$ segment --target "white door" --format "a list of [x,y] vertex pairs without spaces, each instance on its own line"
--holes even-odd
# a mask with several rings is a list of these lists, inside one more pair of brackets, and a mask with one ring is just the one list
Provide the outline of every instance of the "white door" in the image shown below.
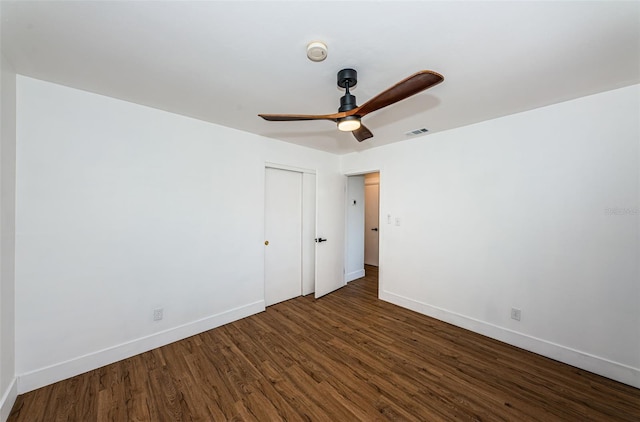
[[317,214],[316,237],[327,240],[316,244],[316,266],[315,297],[318,298],[344,286],[345,226],[345,212],[344,208],[346,185],[346,177],[336,170],[332,173],[317,174],[318,181],[317,186]]
[[302,295],[302,228],[303,180],[302,173],[270,168],[266,168],[265,173],[265,305],[268,306]]
[[365,234],[364,257],[364,263],[368,265],[378,266],[379,256],[379,184],[365,184]]

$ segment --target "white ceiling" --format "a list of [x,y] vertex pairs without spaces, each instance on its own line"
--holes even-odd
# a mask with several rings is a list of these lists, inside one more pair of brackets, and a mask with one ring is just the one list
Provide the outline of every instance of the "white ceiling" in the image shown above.
[[[426,127],[433,133],[640,82],[640,2],[592,1],[519,2],[335,1],[121,2],[1,1],[2,52],[15,67],[18,73],[330,152],[346,153],[404,140],[406,131]],[[332,122],[267,122],[257,117],[258,113],[326,114],[336,112],[342,92],[336,85],[336,72],[347,66],[358,70],[358,85],[353,91],[360,104],[421,68],[443,73],[446,81],[427,91],[365,117],[363,121],[376,137],[359,143],[348,133],[340,133]],[[306,58],[306,45],[315,39],[326,42],[330,51],[326,61],[315,64]]]

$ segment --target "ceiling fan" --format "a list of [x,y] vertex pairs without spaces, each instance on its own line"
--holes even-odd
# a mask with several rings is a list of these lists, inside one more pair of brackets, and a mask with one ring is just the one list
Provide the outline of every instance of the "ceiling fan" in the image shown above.
[[356,106],[356,99],[354,95],[350,94],[349,89],[354,87],[357,83],[357,72],[353,69],[341,69],[337,75],[337,85],[346,90],[345,95],[340,100],[340,106],[337,113],[322,115],[276,114],[259,114],[259,116],[268,121],[330,120],[337,123],[339,131],[351,131],[356,139],[361,142],[374,136],[370,130],[361,124],[361,118],[370,113],[400,101],[425,90],[442,82],[445,78],[438,73],[428,70],[422,70],[403,80],[379,94],[360,106]]

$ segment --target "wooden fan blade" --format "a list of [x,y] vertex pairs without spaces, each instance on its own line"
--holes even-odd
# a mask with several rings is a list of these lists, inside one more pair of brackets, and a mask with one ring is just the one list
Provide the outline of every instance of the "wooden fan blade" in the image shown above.
[[[306,115],[284,114],[259,114],[259,116],[268,121],[292,121],[315,120],[328,120],[336,122],[338,117],[336,114],[322,115]],[[343,112],[339,114],[344,114]]]
[[374,97],[353,111],[353,113],[362,117],[369,113],[400,101],[418,93],[440,83],[444,80],[443,76],[435,72],[427,70],[423,70],[399,82],[393,86]]
[[361,142],[369,138],[373,137],[373,135],[371,131],[363,125],[361,125],[360,128],[353,131],[352,132],[355,138],[360,142]]

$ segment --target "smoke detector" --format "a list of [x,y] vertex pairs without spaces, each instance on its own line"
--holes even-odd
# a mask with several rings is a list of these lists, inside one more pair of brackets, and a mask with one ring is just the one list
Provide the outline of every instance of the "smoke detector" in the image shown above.
[[327,56],[327,46],[322,42],[316,41],[310,43],[307,47],[307,56],[311,61],[318,62],[325,60]]

